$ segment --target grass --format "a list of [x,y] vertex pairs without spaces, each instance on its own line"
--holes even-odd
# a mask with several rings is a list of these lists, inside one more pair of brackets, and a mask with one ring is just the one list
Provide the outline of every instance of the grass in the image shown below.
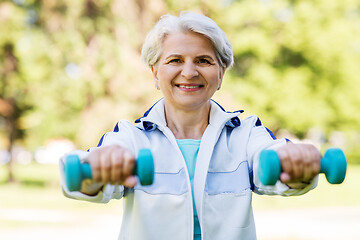
[[[0,229],[6,225],[7,227],[11,226],[15,227],[20,223],[13,220],[1,220],[1,209],[8,209],[15,210],[19,209],[28,210],[35,210],[71,212],[75,214],[121,214],[121,204],[117,201],[112,201],[107,204],[97,204],[88,202],[69,199],[63,196],[60,186],[59,177],[60,179],[58,165],[44,165],[33,163],[35,164],[23,165],[14,165],[14,170],[15,182],[11,183],[5,183],[7,175],[5,166],[0,165]],[[35,222],[27,222],[21,220],[20,224],[33,225]]]
[[[57,165],[49,165],[43,164],[34,163],[30,164],[13,164],[13,172],[15,180],[22,185],[26,186],[35,187],[45,187],[54,186],[59,183],[59,171]],[[7,165],[0,165],[0,184],[4,184],[7,179]]]

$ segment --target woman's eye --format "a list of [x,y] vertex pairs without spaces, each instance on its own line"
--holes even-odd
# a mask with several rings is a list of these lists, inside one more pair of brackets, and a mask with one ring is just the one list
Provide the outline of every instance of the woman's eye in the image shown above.
[[205,59],[199,59],[199,63],[204,64],[211,64],[211,62],[209,60]]
[[179,63],[180,61],[180,59],[172,59],[167,62],[169,63]]

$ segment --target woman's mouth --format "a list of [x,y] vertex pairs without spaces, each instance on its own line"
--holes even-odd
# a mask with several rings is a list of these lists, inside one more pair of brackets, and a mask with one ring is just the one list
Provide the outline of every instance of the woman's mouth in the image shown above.
[[194,91],[198,90],[204,86],[205,85],[195,84],[176,84],[175,86],[179,88],[184,91]]

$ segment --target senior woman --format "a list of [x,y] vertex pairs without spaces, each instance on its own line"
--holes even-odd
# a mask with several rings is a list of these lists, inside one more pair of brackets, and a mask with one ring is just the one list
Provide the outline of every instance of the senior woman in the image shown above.
[[[184,11],[179,17],[168,15],[163,16],[148,35],[142,49],[142,57],[149,66],[153,74],[156,88],[162,92],[163,98],[153,105],[134,125],[126,121],[119,121],[113,132],[107,133],[103,136],[98,146],[87,152],[76,152],[90,162],[94,180],[83,181],[81,192],[71,192],[62,184],[63,192],[67,197],[97,202],[107,202],[111,199],[124,199],[123,219],[119,239],[170,239],[174,240],[197,239],[256,239],[256,235],[251,203],[252,192],[263,194],[275,194],[287,196],[304,194],[316,186],[316,175],[319,170],[320,153],[314,146],[288,143],[285,139],[276,140],[262,124],[258,117],[253,116],[240,120],[239,115],[242,111],[227,112],[218,104],[211,99],[215,92],[220,89],[225,71],[233,64],[232,48],[224,33],[213,20],[203,15]],[[259,151],[270,148],[277,150],[283,169],[279,180],[275,186],[262,186],[256,173]],[[132,175],[136,154],[140,148],[151,148],[155,163],[155,180],[151,186],[141,186]]]

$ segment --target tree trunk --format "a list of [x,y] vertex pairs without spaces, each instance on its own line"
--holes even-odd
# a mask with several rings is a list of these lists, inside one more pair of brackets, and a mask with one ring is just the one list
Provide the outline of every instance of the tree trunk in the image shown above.
[[11,106],[11,110],[10,113],[6,118],[6,127],[8,138],[8,142],[7,151],[8,151],[10,155],[10,159],[8,163],[7,162],[8,172],[8,178],[7,182],[14,182],[15,180],[13,172],[13,165],[14,161],[13,156],[13,147],[15,142],[16,136],[17,127],[16,124],[17,119],[16,114],[17,114],[16,109],[16,104],[15,99],[8,99],[7,103]]
[[10,153],[10,160],[7,164],[8,170],[8,176],[7,183],[11,183],[15,182],[15,180],[13,172],[13,161],[11,151]]

